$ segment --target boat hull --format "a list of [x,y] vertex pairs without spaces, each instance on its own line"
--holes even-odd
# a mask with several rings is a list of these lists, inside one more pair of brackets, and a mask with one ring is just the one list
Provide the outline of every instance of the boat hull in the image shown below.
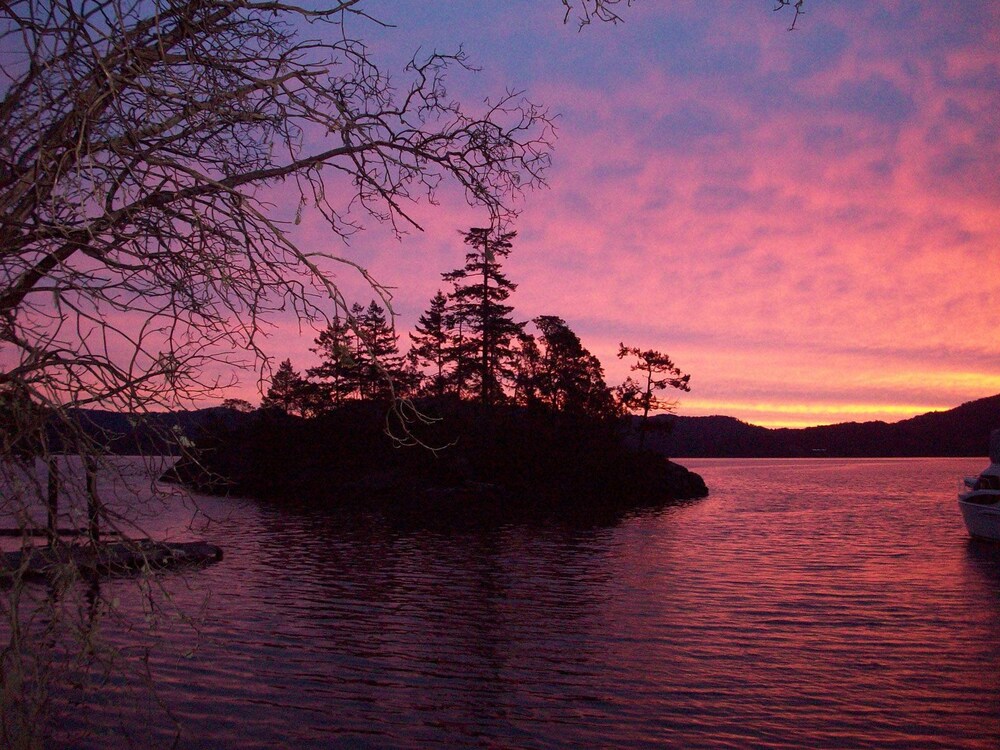
[[1000,541],[1000,502],[995,494],[988,495],[977,493],[969,493],[959,496],[959,504],[967,530],[972,537]]

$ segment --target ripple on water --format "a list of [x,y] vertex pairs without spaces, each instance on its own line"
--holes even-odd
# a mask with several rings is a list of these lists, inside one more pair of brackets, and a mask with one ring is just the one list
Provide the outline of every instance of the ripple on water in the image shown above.
[[[772,748],[813,747],[986,748],[1000,743],[1000,552],[968,541],[954,502],[955,478],[981,469],[982,459],[845,461],[691,460],[713,491],[705,501],[629,516],[614,526],[544,523],[457,529],[397,528],[383,518],[200,497],[197,527],[185,523],[191,507],[156,517],[162,528],[182,529],[226,548],[225,560],[200,572],[162,578],[171,602],[148,628],[134,581],[105,584],[101,594],[118,600],[118,616],[104,619],[101,631],[124,655],[148,653],[160,699],[179,724],[124,677],[69,697],[92,704],[85,720],[77,712],[61,725],[59,738],[95,748],[124,725],[140,744],[168,744],[180,730],[179,747],[426,746]],[[197,615],[186,624],[176,612]]]

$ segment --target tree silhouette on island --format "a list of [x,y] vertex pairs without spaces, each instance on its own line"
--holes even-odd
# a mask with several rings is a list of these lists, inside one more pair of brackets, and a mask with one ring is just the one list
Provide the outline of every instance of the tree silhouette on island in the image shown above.
[[[618,357],[635,356],[631,370],[642,377],[609,388],[599,359],[587,350],[565,320],[550,314],[519,322],[508,299],[517,286],[502,271],[517,233],[475,228],[461,234],[468,251],[465,266],[441,275],[451,289],[437,292],[419,319],[405,356],[398,350],[398,339],[380,304],[352,305],[350,325],[335,321],[315,339],[320,363],[301,376],[288,359],[280,364],[262,405],[266,411],[308,418],[304,424],[265,416],[247,429],[211,439],[215,453],[203,458],[217,475],[230,478],[239,492],[261,495],[318,494],[337,503],[350,496],[360,503],[395,501],[403,497],[476,486],[489,492],[465,493],[468,508],[489,507],[502,494],[504,508],[517,510],[527,497],[544,496],[554,508],[574,503],[625,505],[705,494],[701,479],[643,449],[650,412],[675,409],[677,402],[661,395],[668,387],[688,392],[690,379],[662,352],[621,345]],[[393,443],[385,433],[431,448],[410,452],[386,451]],[[640,415],[638,452],[629,447],[633,411]],[[409,410],[391,409],[395,397],[410,405]],[[254,460],[233,460],[233,450]],[[203,479],[187,478],[206,490]],[[295,446],[287,455],[279,446]]]
[[[519,92],[507,88],[468,107],[447,90],[446,75],[473,68],[463,51],[420,53],[398,71],[388,69],[368,34],[389,28],[380,8],[358,0],[301,3],[217,0],[153,3],[106,0],[21,0],[0,6],[0,36],[6,48],[0,104],[0,343],[0,463],[11,513],[22,526],[46,500],[44,482],[24,482],[25,457],[68,451],[89,461],[107,450],[106,436],[88,431],[77,418],[94,406],[156,426],[159,408],[178,412],[221,394],[240,370],[271,372],[262,342],[279,313],[291,310],[302,324],[332,331],[316,345],[331,368],[299,374],[288,359],[278,368],[265,401],[278,410],[232,411],[275,439],[232,461],[285,482],[286,495],[300,486],[328,487],[332,466],[343,468],[348,491],[353,459],[366,454],[367,423],[346,412],[383,411],[388,388],[418,394],[427,377],[413,361],[392,374],[395,338],[379,304],[358,311],[345,300],[336,278],[346,267],[358,272],[385,304],[388,292],[350,257],[335,249],[300,247],[291,228],[311,217],[343,241],[370,223],[384,223],[398,234],[418,226],[411,207],[454,189],[498,226],[513,217],[519,196],[545,182],[554,135],[552,114]],[[12,688],[0,716],[1,736],[31,747],[42,741],[61,717],[51,715],[42,655],[56,643],[77,643],[90,660],[97,639],[68,607],[38,616],[29,600],[10,596],[10,620],[24,637],[6,648],[5,670]],[[511,361],[495,346],[530,349],[530,341],[514,331],[487,333],[475,364],[466,350],[470,321],[456,319],[459,347],[438,374],[455,378],[460,404],[468,383],[478,383],[480,400],[507,407]],[[567,20],[617,22],[626,0],[561,0]],[[324,473],[316,474],[315,428],[327,421]],[[385,475],[404,452],[384,453],[382,433],[364,462],[385,458]],[[109,506],[95,502],[95,514],[110,527],[123,520]],[[73,565],[60,567],[53,580],[76,580]],[[503,414],[495,415],[494,448],[503,436]],[[446,403],[448,379],[432,385]],[[294,435],[294,426],[309,423],[312,435]],[[277,191],[290,194],[290,203],[272,203]],[[403,430],[433,427],[418,420]],[[240,450],[237,437],[221,452]],[[207,464],[222,455],[204,452]]]
[[313,416],[355,400],[385,402],[394,395],[406,398],[453,398],[491,406],[506,404],[584,415],[607,421],[635,411],[641,415],[640,450],[651,412],[676,409],[677,401],[658,395],[669,388],[690,391],[690,375],[683,374],[666,353],[621,345],[617,357],[636,357],[630,371],[641,374],[639,381],[629,377],[617,388],[608,387],[600,360],[586,349],[564,319],[554,315],[540,315],[531,321],[537,333],[527,330],[528,323],[515,320],[513,307],[506,302],[517,285],[504,274],[501,263],[510,255],[516,234],[475,227],[462,234],[468,249],[465,266],[441,275],[452,286],[447,295],[438,290],[410,336],[411,347],[405,356],[399,352],[398,338],[382,307],[374,300],[366,307],[352,305],[350,323],[335,320],[316,338],[313,350],[321,364],[308,369],[306,378],[297,373],[288,359],[281,363],[261,406],[279,409],[295,416]]
[[657,396],[658,392],[671,388],[689,392],[690,375],[684,374],[675,365],[668,355],[655,350],[643,350],[637,347],[627,347],[622,342],[619,346],[618,358],[634,357],[638,360],[629,369],[640,374],[640,380],[636,381],[630,375],[618,390],[620,401],[624,409],[641,411],[639,447],[644,448],[646,434],[649,428],[649,413],[657,411],[675,411],[678,401],[671,399],[667,399]]

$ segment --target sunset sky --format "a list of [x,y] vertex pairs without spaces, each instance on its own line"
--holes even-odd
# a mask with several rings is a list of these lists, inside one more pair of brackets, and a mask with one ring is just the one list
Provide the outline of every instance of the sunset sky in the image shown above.
[[[558,137],[548,189],[526,195],[506,271],[520,285],[512,300],[522,321],[541,314],[561,315],[604,364],[610,384],[621,382],[627,370],[614,356],[619,342],[667,351],[692,380],[678,411],[684,415],[727,414],[755,424],[795,426],[876,419],[894,421],[1000,392],[1000,37],[1000,4],[984,3],[896,2],[847,3],[813,0],[791,33],[791,12],[772,13],[773,2],[636,2],[618,26],[563,24],[559,1],[443,2],[384,0],[371,6],[396,28],[377,33],[357,22],[376,54],[404,62],[416,50],[464,48],[480,73],[451,77],[452,94],[472,104],[512,86],[559,114]],[[308,214],[294,239],[345,254],[392,288],[402,338],[440,286],[440,273],[463,265],[460,231],[487,219],[445,193],[441,205],[416,209],[425,230],[396,240],[387,229],[371,226],[345,247]],[[315,333],[286,327],[271,337],[270,353],[303,369],[315,362],[308,350]],[[372,294],[347,270],[339,279],[349,297],[367,304]]]

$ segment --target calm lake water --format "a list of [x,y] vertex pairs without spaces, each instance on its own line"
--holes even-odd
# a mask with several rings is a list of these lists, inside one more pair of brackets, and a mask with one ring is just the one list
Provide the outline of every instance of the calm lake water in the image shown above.
[[[63,593],[78,608],[92,602],[94,626],[117,660],[110,671],[74,661],[54,695],[54,744],[103,748],[129,737],[139,746],[170,746],[178,732],[180,748],[365,747],[991,748],[1000,746],[1000,548],[968,539],[956,505],[957,480],[986,466],[986,458],[877,460],[682,460],[705,477],[712,494],[704,500],[597,523],[542,522],[486,527],[391,523],[378,517],[350,517],[307,508],[284,509],[245,500],[201,498],[191,527],[191,505],[175,501],[144,523],[162,537],[208,540],[225,547],[225,560],[203,570],[162,575],[148,592],[135,579],[102,583],[98,603]],[[126,672],[147,663],[155,692]]]

